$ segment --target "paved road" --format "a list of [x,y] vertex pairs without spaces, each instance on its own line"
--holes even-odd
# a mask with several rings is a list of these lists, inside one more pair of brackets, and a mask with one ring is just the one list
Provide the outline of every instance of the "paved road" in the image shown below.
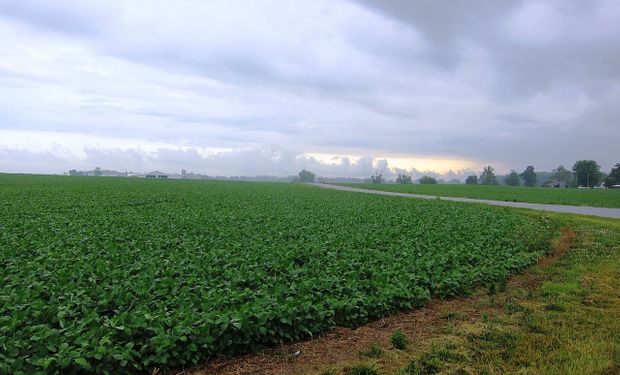
[[467,198],[455,197],[442,197],[427,195],[386,191],[373,190],[336,185],[317,183],[312,183],[311,185],[323,188],[345,191],[393,196],[427,199],[439,199],[449,201],[465,202],[472,203],[480,203],[498,206],[502,206],[531,209],[536,210],[578,214],[620,219],[620,208],[604,208],[584,206],[575,206],[531,203],[489,200]]

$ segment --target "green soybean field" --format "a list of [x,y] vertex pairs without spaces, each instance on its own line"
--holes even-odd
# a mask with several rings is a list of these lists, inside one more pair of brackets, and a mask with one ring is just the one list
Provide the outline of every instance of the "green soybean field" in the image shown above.
[[430,298],[467,294],[478,286],[502,280],[545,255],[549,246],[548,222],[509,209],[453,202],[420,200],[332,191],[301,184],[14,175],[0,175],[0,373],[141,373],[187,367],[216,356],[242,353],[287,342],[311,338],[336,326],[355,326],[393,313],[424,305]]

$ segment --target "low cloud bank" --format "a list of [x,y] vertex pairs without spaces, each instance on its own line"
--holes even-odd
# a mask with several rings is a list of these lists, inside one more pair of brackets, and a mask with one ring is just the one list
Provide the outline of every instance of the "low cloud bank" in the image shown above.
[[96,167],[121,171],[146,172],[153,170],[159,170],[169,173],[185,171],[213,176],[286,176],[295,175],[302,169],[312,170],[317,176],[366,178],[376,173],[380,173],[387,178],[393,178],[402,173],[418,178],[425,174],[447,180],[454,179],[464,180],[467,176],[476,172],[466,169],[442,173],[414,168],[406,169],[390,166],[389,160],[366,155],[354,161],[347,157],[341,157],[328,162],[290,150],[275,146],[270,148],[252,148],[210,153],[192,148],[160,148],[148,151],[137,148],[122,149],[118,148],[105,149],[86,146],[79,157],[66,150],[60,149],[37,152],[6,147],[0,149],[0,172],[52,173],[57,174],[73,169],[82,170],[90,170]]

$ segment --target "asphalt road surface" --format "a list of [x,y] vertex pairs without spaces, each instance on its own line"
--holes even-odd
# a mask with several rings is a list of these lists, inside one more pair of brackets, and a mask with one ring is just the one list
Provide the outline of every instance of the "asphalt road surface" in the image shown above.
[[425,199],[439,199],[448,201],[452,201],[472,203],[481,203],[490,205],[523,208],[544,211],[596,216],[610,218],[620,219],[620,208],[606,208],[583,206],[576,206],[532,203],[503,201],[453,197],[441,197],[428,195],[372,190],[352,187],[329,184],[317,183],[313,183],[309,185],[317,186],[322,188],[361,193],[366,193],[382,195],[405,197]]

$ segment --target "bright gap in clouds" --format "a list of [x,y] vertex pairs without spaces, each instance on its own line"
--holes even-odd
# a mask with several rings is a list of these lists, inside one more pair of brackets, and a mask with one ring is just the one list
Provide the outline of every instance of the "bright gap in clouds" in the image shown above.
[[[475,161],[453,159],[438,157],[419,158],[402,155],[385,155],[379,154],[373,156],[373,167],[379,172],[387,172],[380,169],[385,167],[380,161],[386,161],[390,171],[409,171],[413,170],[422,171],[432,171],[441,174],[445,174],[451,171],[469,171],[482,169],[483,165]],[[317,153],[305,153],[299,157],[308,157],[313,158],[325,164],[340,164],[350,162],[356,163],[364,157],[361,155],[344,155]]]

